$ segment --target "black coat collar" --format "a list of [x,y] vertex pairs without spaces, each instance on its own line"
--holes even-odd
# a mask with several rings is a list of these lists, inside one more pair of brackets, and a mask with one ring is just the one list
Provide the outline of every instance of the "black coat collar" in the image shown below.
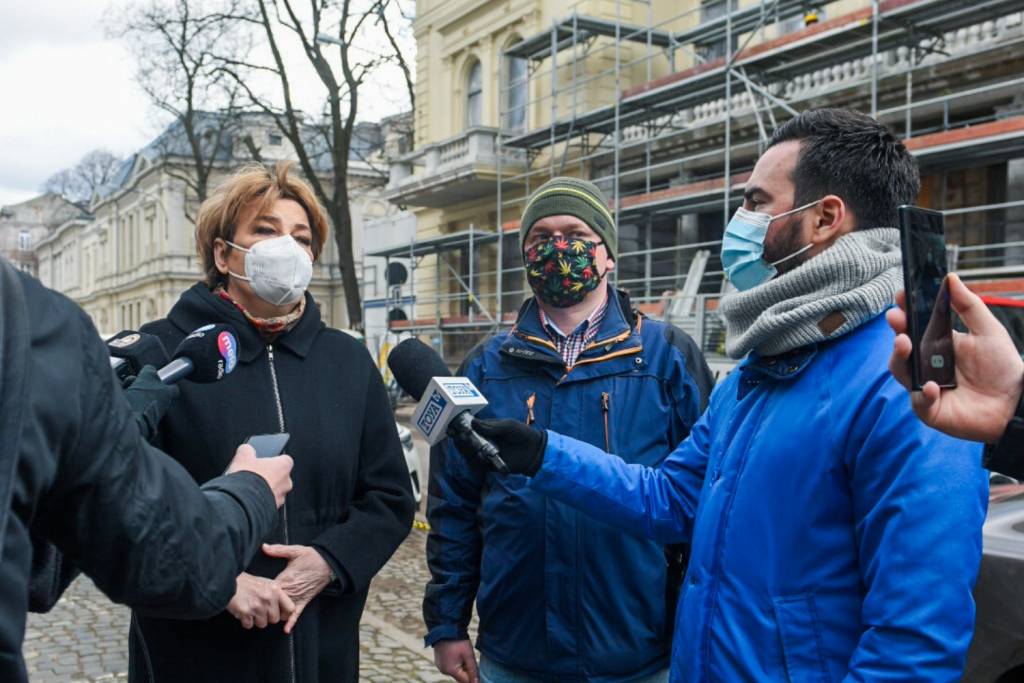
[[[186,334],[204,325],[220,323],[232,324],[237,331],[241,348],[239,358],[244,363],[252,362],[261,354],[267,345],[254,327],[237,307],[210,291],[206,285],[200,282],[184,293],[168,314],[168,320]],[[306,299],[305,311],[295,327],[277,338],[274,344],[285,348],[301,358],[305,358],[320,331],[325,327],[321,320],[318,307],[308,291],[304,295]]]

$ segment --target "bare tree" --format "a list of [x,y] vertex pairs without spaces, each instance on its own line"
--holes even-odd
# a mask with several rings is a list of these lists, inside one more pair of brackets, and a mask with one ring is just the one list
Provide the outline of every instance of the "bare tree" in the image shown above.
[[[234,22],[253,26],[265,37],[265,60],[221,57],[221,71],[244,91],[250,105],[274,117],[277,126],[294,148],[302,170],[332,218],[350,327],[363,328],[361,301],[353,253],[353,221],[349,206],[350,186],[349,167],[360,104],[360,90],[387,65],[397,66],[404,76],[409,101],[401,108],[411,107],[413,95],[412,73],[395,34],[407,19],[398,0],[253,0],[253,12],[247,16],[234,16]],[[316,120],[301,111],[293,99],[291,74],[302,65],[288,62],[283,55],[289,43],[298,46],[321,83],[324,107],[321,117]],[[252,75],[269,76],[278,83],[278,96],[267,96],[254,89]],[[323,43],[324,34],[339,46]]]
[[43,190],[60,195],[72,202],[84,202],[89,200],[97,188],[111,181],[117,169],[122,162],[120,157],[105,149],[96,149],[86,154],[74,167],[61,170],[50,177],[43,186]]
[[[207,199],[211,178],[218,165],[230,164],[236,147],[234,136],[241,135],[238,96],[241,88],[218,68],[219,59],[245,60],[251,46],[249,37],[235,19],[241,15],[244,0],[144,0],[107,19],[108,33],[124,40],[137,61],[136,79],[157,109],[171,116],[171,123],[155,144],[168,174],[182,181],[192,192],[197,205]],[[259,151],[250,138],[242,141],[250,157],[259,158]],[[194,220],[186,201],[186,217]]]

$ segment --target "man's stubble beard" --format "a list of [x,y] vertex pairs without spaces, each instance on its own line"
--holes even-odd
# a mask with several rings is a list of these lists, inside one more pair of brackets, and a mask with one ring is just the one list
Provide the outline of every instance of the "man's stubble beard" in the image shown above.
[[[776,238],[766,242],[762,259],[770,264],[790,256],[806,246],[802,233],[799,229],[803,212],[783,218],[786,222],[784,226],[775,230]],[[779,276],[796,268],[811,258],[808,250],[795,257],[777,265],[776,268]]]

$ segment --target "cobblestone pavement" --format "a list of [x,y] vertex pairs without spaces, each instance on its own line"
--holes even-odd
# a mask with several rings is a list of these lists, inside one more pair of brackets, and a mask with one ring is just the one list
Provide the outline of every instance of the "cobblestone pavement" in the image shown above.
[[[113,604],[87,579],[79,578],[52,611],[46,615],[29,615],[24,652],[31,682],[36,683],[107,683],[127,680],[127,636],[129,610]],[[423,589],[429,577],[425,561],[425,531],[415,529],[372,583],[360,632],[360,683],[439,683],[449,679],[437,672],[433,664],[431,651],[423,648],[422,638],[426,630],[420,613]]]
[[41,615],[37,614],[29,615],[23,651],[30,679],[33,683],[70,682],[104,683],[127,680],[127,626],[129,622],[129,609],[112,603],[87,579],[81,578],[74,582],[51,612]]
[[[424,589],[430,577],[426,564],[426,531],[415,528],[390,561],[374,579],[368,599],[366,609],[402,631],[418,638],[421,642],[427,630],[422,617],[422,601]],[[475,642],[477,621],[475,614],[469,630]]]

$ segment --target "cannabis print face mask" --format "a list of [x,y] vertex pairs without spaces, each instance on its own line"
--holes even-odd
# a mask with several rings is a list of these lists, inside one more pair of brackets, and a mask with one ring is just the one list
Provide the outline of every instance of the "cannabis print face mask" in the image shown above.
[[537,297],[543,302],[557,308],[568,308],[582,303],[598,286],[604,274],[598,272],[596,264],[596,250],[603,243],[559,236],[553,236],[528,248],[524,253],[524,261],[528,282]]

